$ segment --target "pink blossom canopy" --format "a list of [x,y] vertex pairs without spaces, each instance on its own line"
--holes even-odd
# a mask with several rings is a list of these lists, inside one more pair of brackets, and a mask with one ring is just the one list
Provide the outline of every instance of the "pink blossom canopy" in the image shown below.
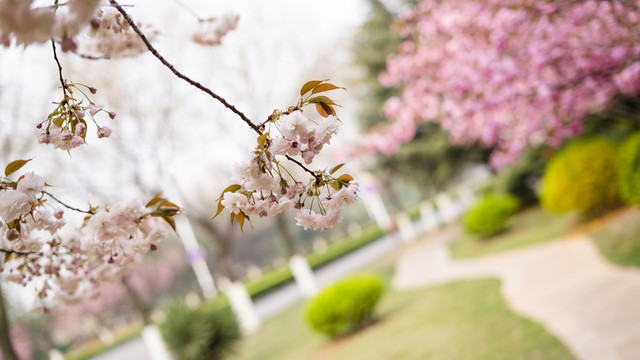
[[389,154],[395,152],[401,143],[411,140],[416,132],[416,124],[425,121],[437,121],[450,133],[453,141],[464,144],[476,142],[497,148],[490,161],[495,168],[514,160],[526,146],[543,143],[557,147],[563,139],[579,134],[586,114],[604,109],[616,94],[634,95],[640,86],[640,1],[605,0],[570,1],[493,0],[423,0],[418,2],[416,9],[404,19],[402,34],[408,38],[399,46],[398,53],[388,58],[386,72],[379,77],[384,86],[403,86],[402,96],[387,100],[383,111],[391,119],[384,129],[371,134],[364,143],[364,148]]

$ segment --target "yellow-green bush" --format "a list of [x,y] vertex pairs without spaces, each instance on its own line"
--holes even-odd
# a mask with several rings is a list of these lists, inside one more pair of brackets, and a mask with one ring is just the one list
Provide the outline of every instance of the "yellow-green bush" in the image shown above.
[[517,198],[509,194],[500,195],[496,194],[486,196],[475,206],[466,213],[463,219],[463,224],[466,230],[472,234],[487,237],[495,234],[503,230],[511,216],[517,212],[519,206]]
[[548,164],[543,177],[543,191],[541,197],[541,205],[546,209],[552,212],[561,213],[576,210],[584,214],[592,214],[608,208],[619,201],[619,194],[616,181],[616,167],[615,163],[616,149],[614,143],[598,138],[588,138],[574,141],[555,155]]
[[315,330],[331,336],[336,336],[357,331],[365,327],[372,321],[374,309],[382,293],[383,287],[381,280],[377,277],[360,275],[345,279],[327,288],[310,301],[306,316],[308,321]]
[[159,326],[167,346],[176,360],[221,360],[233,352],[241,337],[240,329],[235,317],[224,301],[219,300],[214,303],[206,303],[194,308],[188,307],[183,301],[177,301],[171,304],[166,310],[166,320]]
[[640,207],[640,132],[637,132],[626,139],[620,147],[618,151],[617,158],[618,182],[621,198],[626,202]]

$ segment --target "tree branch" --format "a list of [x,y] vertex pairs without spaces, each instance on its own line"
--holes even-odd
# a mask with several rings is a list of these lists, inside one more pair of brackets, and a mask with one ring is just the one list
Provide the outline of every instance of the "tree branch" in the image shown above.
[[63,71],[62,67],[59,60],[57,56],[57,52],[55,43],[54,39],[51,39],[51,42],[53,51],[53,55],[56,63],[58,67],[59,79],[60,82],[65,96],[66,98],[67,92],[67,86],[65,80],[64,80],[62,71]]
[[90,210],[89,211],[76,208],[73,207],[65,203],[58,199],[50,193],[46,191],[42,190],[42,194],[43,193],[47,195],[57,202],[64,206],[65,207],[71,210],[92,215],[94,214],[94,212]]
[[318,180],[320,176],[306,167],[300,162],[293,158],[288,155],[285,155],[286,158],[291,161],[295,163],[307,172],[311,174],[314,178]]
[[9,249],[0,248],[0,252],[3,253],[7,254],[26,255],[34,255],[34,254],[38,255],[42,255],[42,253],[41,252],[31,251],[20,251]]
[[124,9],[120,6],[118,2],[114,0],[109,0],[109,3],[117,9],[122,14],[124,18],[144,43],[149,51],[166,67],[176,76],[209,95],[221,103],[227,108],[237,115],[249,126],[257,133],[261,135],[262,134],[257,125],[256,125],[234,106],[227,102],[226,100],[198,82],[184,75],[180,72],[159,53],[151,44],[147,38]]

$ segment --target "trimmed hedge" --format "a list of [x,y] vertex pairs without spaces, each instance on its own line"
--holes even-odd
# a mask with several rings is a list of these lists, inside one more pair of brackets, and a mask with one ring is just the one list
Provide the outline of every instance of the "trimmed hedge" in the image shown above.
[[627,138],[620,147],[617,154],[616,162],[618,174],[618,184],[621,198],[627,203],[640,207],[640,132],[637,132]]
[[382,281],[374,276],[359,275],[350,277],[334,284],[323,291],[309,302],[306,318],[313,328],[318,331],[333,337],[357,331],[369,325],[373,319],[373,311],[382,293],[383,287]]
[[543,177],[544,187],[541,197],[541,205],[550,212],[562,213],[576,210],[585,215],[594,214],[607,209],[619,201],[619,194],[616,179],[616,149],[613,143],[599,138],[586,138],[574,141],[555,155],[549,163]]
[[466,230],[472,234],[484,237],[488,237],[497,233],[505,229],[507,221],[516,213],[519,207],[518,201],[515,196],[508,194],[501,195],[496,194],[486,196],[475,206],[466,213],[463,219],[463,224]]

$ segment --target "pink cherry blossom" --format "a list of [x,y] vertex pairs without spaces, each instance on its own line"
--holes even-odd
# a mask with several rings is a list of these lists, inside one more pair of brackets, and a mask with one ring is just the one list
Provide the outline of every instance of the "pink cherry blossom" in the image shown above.
[[416,125],[425,121],[434,121],[450,132],[452,141],[462,144],[477,142],[496,149],[491,160],[496,167],[514,160],[526,146],[545,143],[556,147],[563,139],[579,135],[586,115],[605,109],[616,94],[635,95],[640,88],[640,34],[637,30],[640,19],[640,2],[606,1],[589,0],[556,2],[517,0],[461,1],[420,0],[414,10],[405,16],[401,32],[407,39],[398,47],[398,53],[388,58],[386,71],[379,77],[385,86],[402,86],[402,95],[386,102],[384,112],[390,121],[363,140],[357,148],[370,152],[392,153],[415,135]]

